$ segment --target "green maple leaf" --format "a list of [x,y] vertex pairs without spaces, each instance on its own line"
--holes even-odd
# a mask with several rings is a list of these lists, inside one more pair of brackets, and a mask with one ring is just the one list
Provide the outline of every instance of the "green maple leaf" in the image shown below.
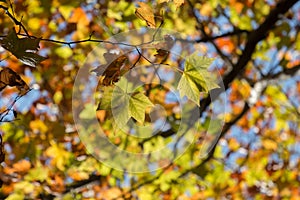
[[104,92],[100,102],[97,109],[111,110],[113,114],[114,121],[121,127],[125,125],[131,117],[140,123],[144,123],[145,117],[146,107],[152,107],[153,105],[149,98],[140,91],[135,90],[130,82],[128,82],[125,78],[121,78],[119,82],[113,87],[109,86],[103,88]]
[[133,94],[130,99],[129,106],[129,113],[131,117],[132,117],[140,123],[144,123],[145,117],[146,108],[148,107],[152,107],[153,105],[149,98],[142,93],[140,92]]
[[119,87],[115,87],[115,90],[113,91],[111,103],[111,107],[113,115],[114,121],[120,126],[118,127],[123,127],[127,123],[131,116],[130,115],[129,106],[130,108],[130,96],[120,88]]
[[179,91],[181,97],[185,96],[189,99],[194,102],[199,106],[200,106],[199,101],[201,92],[205,92],[208,93],[208,91],[215,88],[219,88],[218,84],[216,82],[212,76],[207,70],[213,60],[212,58],[202,57],[203,56],[198,56],[198,52],[195,52],[187,58],[185,63],[183,75],[182,76],[177,87]]

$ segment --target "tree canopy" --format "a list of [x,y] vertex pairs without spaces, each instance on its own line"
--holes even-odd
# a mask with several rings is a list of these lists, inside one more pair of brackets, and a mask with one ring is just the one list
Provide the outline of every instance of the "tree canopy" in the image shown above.
[[166,199],[298,199],[300,195],[300,131],[300,75],[300,3],[296,0],[209,0],[205,1],[187,0],[129,1],[121,0],[106,1],[92,0],[73,1],[19,0],[0,0],[0,171],[0,199],[18,200],[25,199],[115,199]]

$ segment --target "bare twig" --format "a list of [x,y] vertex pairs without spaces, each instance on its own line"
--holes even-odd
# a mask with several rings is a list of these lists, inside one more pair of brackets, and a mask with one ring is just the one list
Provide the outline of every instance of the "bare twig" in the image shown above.
[[0,122],[12,122],[10,121],[5,121],[4,119],[7,115],[8,117],[9,112],[13,111],[13,107],[17,101],[32,90],[33,89],[29,89],[24,95],[17,95],[13,101],[7,108],[8,109],[4,110],[1,114],[0,112]]
[[22,23],[20,19],[20,21],[18,20],[13,16],[15,14],[11,14],[9,11],[9,8],[2,5],[0,5],[0,8],[4,10],[5,10],[6,13],[14,23],[16,25],[21,27],[25,33],[27,37],[31,38],[31,37],[28,32],[24,25]]

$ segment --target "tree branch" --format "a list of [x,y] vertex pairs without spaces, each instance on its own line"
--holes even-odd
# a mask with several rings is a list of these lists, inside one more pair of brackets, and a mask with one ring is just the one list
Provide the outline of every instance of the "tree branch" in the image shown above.
[[[293,5],[300,0],[281,0],[276,6],[269,14],[261,25],[256,29],[250,32],[248,36],[248,40],[242,53],[236,64],[234,64],[233,69],[224,77],[223,82],[219,85],[225,85],[223,89],[227,90],[232,82],[238,74],[242,72],[251,58],[257,44],[266,37],[271,29],[273,29],[280,16],[288,11]],[[205,111],[212,101],[213,101],[224,91],[221,89],[215,89],[211,91],[210,95],[202,100],[201,99],[200,106],[200,115]]]
[[28,32],[24,25],[23,25],[21,21],[19,21],[9,12],[8,7],[6,7],[2,5],[0,5],[0,8],[4,10],[5,10],[6,13],[11,19],[14,23],[16,25],[21,27],[24,31],[27,37],[28,35],[29,39],[31,37]]
[[212,41],[220,38],[232,36],[239,35],[244,33],[249,34],[247,33],[251,33],[247,30],[236,29],[236,30],[219,35],[214,36],[210,36],[206,35],[206,36],[200,39],[192,40],[188,40],[180,38],[176,38],[177,41],[185,42],[190,43],[200,43]]
[[225,123],[225,124],[219,136],[214,139],[216,140],[213,141],[211,146],[208,151],[208,154],[204,160],[198,165],[192,168],[185,171],[180,177],[182,177],[189,173],[189,172],[193,172],[197,174],[197,171],[202,168],[204,164],[208,162],[213,156],[218,143],[223,136],[229,131],[231,127],[237,123],[248,111],[250,108],[250,106],[245,101],[245,105],[243,109],[240,114],[235,117],[232,121]]

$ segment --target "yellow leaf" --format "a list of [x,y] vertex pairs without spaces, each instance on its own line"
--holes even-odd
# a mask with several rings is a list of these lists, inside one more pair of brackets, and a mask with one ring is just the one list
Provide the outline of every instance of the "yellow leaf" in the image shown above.
[[30,18],[28,21],[29,26],[30,24],[30,29],[33,30],[39,30],[41,26],[41,20],[38,18]]
[[240,146],[238,142],[235,138],[230,138],[228,142],[228,146],[230,150],[234,151],[238,150]]
[[181,6],[183,3],[184,5],[184,0],[174,0],[174,3],[177,8]]
[[262,143],[264,147],[265,148],[269,150],[277,150],[278,145],[277,144],[275,141],[268,139],[266,139],[262,141]]
[[57,167],[59,170],[64,171],[65,169],[65,165],[68,163],[71,156],[71,153],[65,150],[64,147],[63,147],[59,145],[53,141],[50,142],[51,146],[45,151],[46,156],[53,158],[51,161],[51,164]]
[[208,3],[204,3],[206,4],[203,4],[200,10],[200,14],[204,16],[208,16],[211,15],[213,9],[211,5]]
[[57,104],[59,104],[63,98],[63,93],[61,91],[57,91],[57,93],[56,91],[53,97],[54,102]]
[[26,194],[29,194],[33,192],[34,190],[35,189],[33,184],[29,182],[25,181],[21,181],[21,182],[16,183],[14,187],[14,190],[17,191],[21,191]]
[[64,18],[67,19],[69,18],[73,9],[73,6],[65,5],[60,5],[58,8],[58,9]]
[[60,57],[66,59],[67,59],[73,55],[73,52],[71,48],[67,46],[64,46],[60,47],[56,49],[55,50],[54,52]]
[[169,2],[171,0],[158,0],[159,5],[160,4],[165,2]]
[[155,25],[155,21],[153,12],[151,7],[145,3],[141,2],[138,2],[138,3],[140,7],[136,9],[136,12],[135,13],[137,16],[138,17],[145,21],[146,21],[147,25],[152,28],[153,28],[157,27]]
[[38,119],[35,120],[30,122],[29,127],[30,125],[30,128],[34,131],[32,132],[46,133],[48,130],[48,128],[42,120]]

